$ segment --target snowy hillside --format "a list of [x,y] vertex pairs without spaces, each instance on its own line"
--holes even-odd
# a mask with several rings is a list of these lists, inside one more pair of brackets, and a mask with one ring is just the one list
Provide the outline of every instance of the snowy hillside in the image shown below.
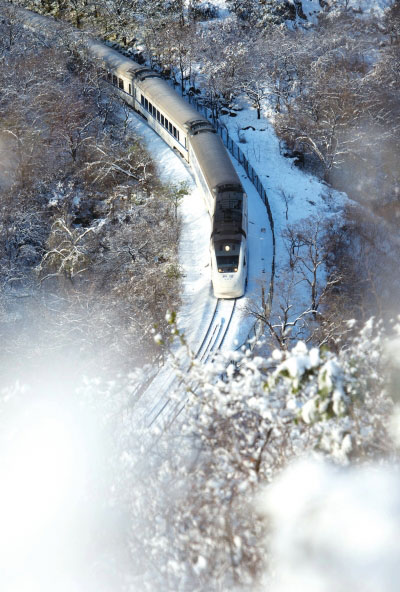
[[[399,576],[400,324],[400,278],[397,272],[400,255],[400,3],[360,0],[219,0],[210,3],[193,0],[114,0],[49,2],[19,0],[20,4],[54,15],[45,35],[21,27],[15,5],[0,3],[0,195],[0,373],[0,591],[11,592],[288,592],[396,592]],[[127,105],[135,96],[135,77],[127,88],[112,67],[111,79],[85,49],[86,30],[121,50],[150,66],[216,127],[248,198],[248,287],[240,299],[215,299],[210,282],[210,218],[189,164]],[[151,100],[163,110],[162,92]]]

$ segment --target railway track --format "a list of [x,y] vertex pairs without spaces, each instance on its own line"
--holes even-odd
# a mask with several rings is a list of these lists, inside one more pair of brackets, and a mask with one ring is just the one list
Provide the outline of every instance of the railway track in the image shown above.
[[[212,362],[213,357],[222,347],[225,341],[229,331],[236,307],[237,300],[225,300],[217,299],[209,322],[200,345],[196,351],[194,358],[204,363]],[[166,380],[162,386],[163,393],[157,403],[148,414],[146,423],[147,427],[151,427],[156,423],[160,416],[164,414],[168,408],[167,415],[163,424],[164,430],[168,428],[182,412],[186,404],[186,400],[178,401],[172,400],[168,394],[175,387],[177,387],[183,382],[176,377],[171,380]]]
[[201,345],[196,354],[195,358],[203,362],[207,362],[212,356],[212,354],[220,350],[224,342],[232,320],[236,306],[237,300],[224,300],[218,299],[214,311],[213,316],[207,330]]

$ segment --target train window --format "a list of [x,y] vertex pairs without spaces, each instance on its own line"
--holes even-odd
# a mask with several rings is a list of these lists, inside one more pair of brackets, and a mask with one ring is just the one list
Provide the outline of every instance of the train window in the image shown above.
[[145,97],[144,102],[145,100],[145,107],[147,111],[149,108],[149,103],[147,99]]
[[166,117],[165,120],[165,127],[168,131],[169,127],[169,123]]
[[145,99],[143,95],[141,95],[141,105],[144,106],[145,106]]
[[160,121],[160,113],[157,109],[156,111],[157,121]]
[[107,79],[108,81],[112,81],[112,74],[109,72],[107,72]]
[[118,81],[118,83],[119,89],[124,90],[124,82],[123,80],[119,78]]
[[132,87],[130,83],[129,84],[129,94],[132,95]]
[[161,123],[164,127],[165,123],[164,116],[161,114]]
[[176,137],[179,143],[180,140],[179,136],[179,132],[177,129],[177,133]]
[[169,121],[169,131],[172,135],[172,129],[173,127],[171,123]]
[[219,273],[233,273],[238,271],[239,257],[237,256],[217,256],[217,265]]
[[172,131],[175,138],[176,138],[177,134],[177,131],[175,127],[173,125],[172,127]]
[[113,74],[112,79],[113,84],[117,86],[117,77],[118,76],[114,75]]

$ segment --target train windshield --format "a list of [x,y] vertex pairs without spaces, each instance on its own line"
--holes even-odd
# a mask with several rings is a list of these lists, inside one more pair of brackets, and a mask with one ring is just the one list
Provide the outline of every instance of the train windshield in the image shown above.
[[238,271],[239,256],[231,256],[221,255],[217,257],[217,265],[219,273],[234,273]]
[[214,246],[217,264],[218,273],[235,273],[238,271],[239,263],[239,258],[241,241],[229,237],[223,238],[225,239],[214,240]]

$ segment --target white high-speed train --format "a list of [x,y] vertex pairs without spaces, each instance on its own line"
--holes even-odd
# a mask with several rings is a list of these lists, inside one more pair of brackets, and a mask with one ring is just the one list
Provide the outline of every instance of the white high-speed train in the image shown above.
[[[97,40],[87,39],[86,43],[90,53],[99,63],[105,79],[114,86],[119,95],[136,111],[142,115],[156,132],[191,165],[197,183],[203,194],[211,220],[210,254],[211,264],[211,277],[214,293],[217,298],[237,298],[244,295],[247,278],[247,197],[223,143],[208,120],[203,117],[189,104],[182,98],[154,71],[138,64]],[[49,21],[53,26],[56,21],[26,10],[21,10],[21,17],[26,27],[42,32],[49,28]]]

